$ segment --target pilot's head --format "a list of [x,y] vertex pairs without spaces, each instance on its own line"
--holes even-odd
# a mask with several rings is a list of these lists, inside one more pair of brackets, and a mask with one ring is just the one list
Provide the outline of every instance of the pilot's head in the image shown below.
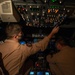
[[7,39],[11,39],[14,38],[18,40],[21,39],[22,35],[22,33],[21,26],[17,24],[9,24],[11,25],[7,25],[6,29]]
[[62,37],[58,38],[58,40],[56,42],[56,47],[59,51],[60,50],[64,47],[69,45],[68,40],[65,39],[67,38],[63,38]]

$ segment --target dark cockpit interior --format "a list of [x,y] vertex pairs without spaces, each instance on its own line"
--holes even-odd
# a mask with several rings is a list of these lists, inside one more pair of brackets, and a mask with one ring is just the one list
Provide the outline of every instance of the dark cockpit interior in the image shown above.
[[[33,64],[36,64],[33,66],[38,67],[40,63],[41,64],[41,68],[47,66],[43,63],[47,63],[46,62],[44,57],[48,54],[53,54],[57,52],[57,49],[55,47],[55,42],[57,38],[61,36],[65,38],[65,39],[69,41],[68,42],[71,47],[75,47],[75,0],[0,0],[0,43],[6,39],[5,29],[8,24],[11,24],[16,23],[21,25],[22,27],[22,29],[23,33],[24,33],[22,38],[19,42],[21,43],[19,44],[24,44],[28,43],[29,44],[37,42],[46,36],[51,32],[52,28],[54,28],[57,24],[60,27],[59,32],[55,35],[53,37],[50,41],[48,46],[46,50],[43,52],[39,52],[31,56],[30,56],[28,60],[30,60],[30,59],[34,62],[38,62]],[[47,72],[43,74],[43,72],[39,71],[40,73],[35,74],[38,75],[52,75]],[[25,63],[24,66],[22,68],[21,72],[24,74],[25,72],[25,68],[24,70]],[[31,70],[30,75],[35,75],[33,71],[32,72]],[[28,64],[32,65],[31,64],[27,62],[27,64]],[[41,58],[43,61],[40,60]],[[29,62],[33,63],[30,61],[29,61]],[[38,59],[39,58],[39,61]]]

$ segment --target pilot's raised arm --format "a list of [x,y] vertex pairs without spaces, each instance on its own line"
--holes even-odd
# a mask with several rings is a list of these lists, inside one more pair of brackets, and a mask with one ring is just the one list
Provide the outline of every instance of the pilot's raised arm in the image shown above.
[[9,75],[16,75],[19,71],[19,70],[26,59],[27,57],[39,51],[40,49],[42,51],[46,49],[47,46],[49,41],[53,36],[53,35],[57,33],[59,29],[59,27],[54,27],[48,36],[44,37],[43,39],[36,43],[34,43],[30,46],[26,45],[28,44],[22,45],[19,43],[20,38],[21,40],[22,34],[21,26],[17,24],[11,24],[13,25],[8,25],[6,28],[7,39],[3,42],[5,43],[0,44],[0,53],[1,51],[3,58],[2,56],[4,64],[6,69],[9,73]]

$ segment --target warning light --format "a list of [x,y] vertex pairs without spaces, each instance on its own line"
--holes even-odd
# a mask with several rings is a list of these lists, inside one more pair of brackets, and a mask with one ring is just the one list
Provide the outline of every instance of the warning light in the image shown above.
[[37,68],[39,65],[40,64],[36,64]]
[[50,11],[52,10],[48,9],[48,13],[52,12]]
[[59,10],[57,9],[55,9],[55,13],[58,13]]

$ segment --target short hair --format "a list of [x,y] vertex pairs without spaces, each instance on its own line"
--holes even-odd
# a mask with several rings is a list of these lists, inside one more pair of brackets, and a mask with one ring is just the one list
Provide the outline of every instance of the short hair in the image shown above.
[[69,40],[66,38],[60,37],[56,40],[56,44],[58,44],[58,43],[62,45],[63,46],[69,45]]
[[13,37],[14,33],[15,34],[17,35],[20,31],[21,33],[21,26],[18,24],[10,24],[6,26],[6,34],[8,39]]

